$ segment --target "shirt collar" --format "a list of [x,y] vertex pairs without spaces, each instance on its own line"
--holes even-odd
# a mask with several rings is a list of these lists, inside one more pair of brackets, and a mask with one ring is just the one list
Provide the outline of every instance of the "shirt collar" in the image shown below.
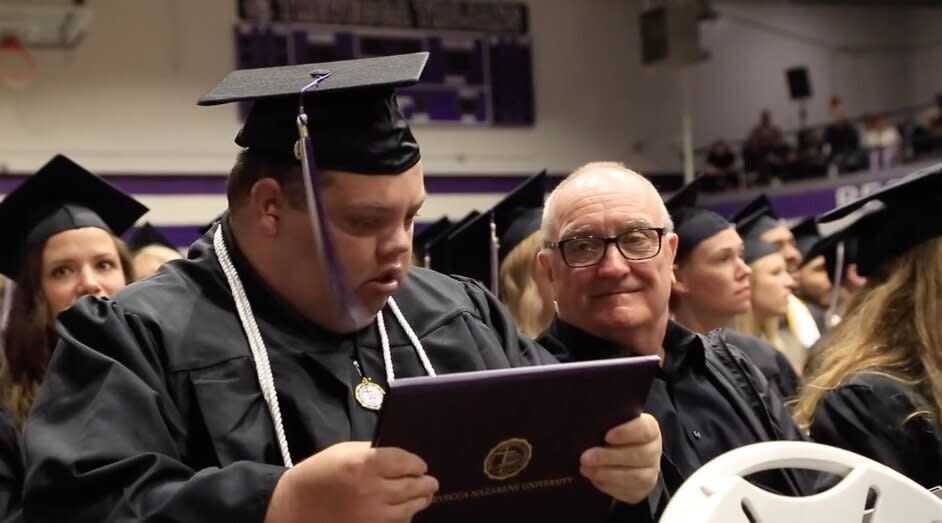
[[[556,356],[565,361],[587,361],[638,355],[610,341],[593,335],[556,317],[547,330],[547,334],[559,340],[565,348],[566,354]],[[665,350],[666,360],[663,366],[664,372],[670,376],[677,374],[684,366],[691,364],[702,366],[705,361],[704,341],[701,336],[673,321],[669,320],[663,344]]]

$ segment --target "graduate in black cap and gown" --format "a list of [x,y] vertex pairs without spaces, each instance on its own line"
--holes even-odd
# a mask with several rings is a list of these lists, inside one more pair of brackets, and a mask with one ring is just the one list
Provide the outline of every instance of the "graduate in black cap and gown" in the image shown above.
[[[807,356],[807,350],[792,334],[784,322],[796,282],[788,271],[786,262],[778,249],[758,236],[745,233],[744,238],[744,260],[750,267],[751,306],[747,312],[736,317],[735,328],[743,333],[758,337],[768,342],[784,355],[798,376],[802,374]],[[748,221],[745,228],[748,229]]]
[[146,221],[142,226],[137,229],[128,241],[128,246],[131,250],[135,279],[141,279],[154,274],[165,263],[169,261],[182,258],[175,245],[158,229]]
[[[406,521],[429,504],[438,486],[421,457],[398,449],[371,446],[385,391],[393,379],[554,362],[540,346],[518,334],[506,309],[479,284],[410,266],[413,220],[426,197],[418,145],[396,104],[395,87],[417,82],[429,55],[414,54],[338,62],[235,71],[199,101],[203,105],[255,100],[236,141],[243,148],[228,179],[229,210],[219,222],[190,248],[188,256],[107,300],[86,298],[60,317],[61,340],[25,439],[30,462],[24,497],[26,515],[38,521],[301,521]],[[620,498],[641,500],[656,483],[656,459],[637,460],[640,447],[659,444],[659,432],[643,418],[616,427],[641,443],[613,441],[603,449],[588,449],[586,477],[603,476],[602,490]],[[654,474],[611,477],[614,470],[654,462]]]
[[24,470],[22,453],[17,435],[21,434],[41,385],[58,336],[53,328],[56,315],[84,295],[107,296],[124,287],[131,279],[130,261],[125,248],[117,236],[131,226],[148,209],[132,198],[62,155],[57,155],[7,196],[0,204],[0,223],[6,224],[0,231],[0,272],[15,282],[8,328],[4,331],[2,343],[6,363],[0,374],[0,431],[0,521],[17,521]]
[[883,209],[860,217],[866,224],[858,226],[856,260],[860,274],[867,277],[867,283],[855,298],[843,319],[821,343],[820,361],[796,407],[796,418],[815,441],[848,449],[886,464],[928,488],[942,484],[942,348],[942,221],[935,218],[942,203],[942,164],[909,175],[894,184],[819,217],[821,223],[838,219],[875,200]]
[[[802,261],[802,255],[793,232],[788,228],[775,211],[768,197],[762,194],[738,211],[730,220],[736,225],[745,242],[750,238],[757,238],[775,246],[783,256],[787,270],[793,279],[797,281]],[[818,326],[820,319],[816,319],[812,312],[801,299],[792,294],[789,299],[788,310],[782,321],[783,335],[797,340],[807,350],[822,336]]]
[[457,254],[452,269],[456,273],[477,279],[496,292],[513,316],[520,331],[531,337],[536,337],[549,325],[554,313],[552,290],[544,272],[537,262],[537,254],[542,248],[540,230],[545,190],[545,170],[522,183],[491,209],[454,233],[450,240]]
[[674,223],[678,244],[674,262],[674,280],[671,293],[670,306],[673,319],[693,331],[705,334],[718,329],[729,342],[745,352],[783,400],[797,394],[798,384],[797,375],[783,354],[768,343],[730,328],[736,316],[747,312],[751,309],[750,269],[743,257],[744,243],[732,223],[714,212],[697,206],[697,198],[705,179],[701,177],[680,189],[664,202]]
[[822,255],[812,251],[813,247],[821,238],[814,215],[801,220],[790,229],[796,241],[796,246],[802,257],[796,279],[795,296],[803,302],[813,317],[820,333],[824,334],[829,327],[825,317],[832,293],[832,283],[827,274],[826,261]]
[[823,259],[824,270],[830,283],[831,293],[828,299],[825,315],[825,321],[829,328],[839,322],[852,298],[866,285],[866,277],[860,275],[857,266],[857,234],[867,234],[870,223],[881,219],[878,215],[881,211],[873,212],[874,216],[865,217],[873,210],[868,208],[867,212],[859,212],[853,222],[845,227],[819,239],[809,250],[807,257]]
[[24,425],[57,339],[54,327],[55,317],[84,295],[107,296],[119,290],[132,280],[132,271],[126,249],[118,237],[148,210],[134,199],[64,156],[57,155],[8,195],[0,204],[0,223],[12,225],[0,228],[0,271],[15,282],[9,325],[4,334],[3,346],[7,364],[0,376],[0,390],[4,404],[20,428]]
[[20,433],[15,426],[13,420],[6,411],[0,408],[0,522],[7,523],[18,523],[23,521],[21,505],[21,497],[22,485],[25,474],[24,466],[25,459],[20,441]]
[[451,228],[453,224],[447,216],[443,216],[425,227],[420,233],[415,233],[413,239],[413,265],[425,268],[431,268],[431,259],[430,248],[438,238],[447,233]]

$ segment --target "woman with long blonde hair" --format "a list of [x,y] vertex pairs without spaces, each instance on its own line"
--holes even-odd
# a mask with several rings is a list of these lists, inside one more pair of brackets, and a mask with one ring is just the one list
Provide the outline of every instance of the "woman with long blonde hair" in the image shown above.
[[795,408],[795,419],[816,441],[843,447],[887,464],[928,488],[942,483],[942,323],[942,222],[925,219],[942,203],[939,196],[942,185],[942,166],[934,170],[825,215],[822,219],[836,219],[876,197],[886,205],[858,235],[858,271],[869,279],[863,289],[852,299],[844,319],[823,339],[819,362]]
[[499,279],[500,299],[507,306],[517,323],[518,329],[529,337],[534,338],[541,334],[551,322],[555,312],[551,285],[537,259],[537,253],[542,249],[542,236],[538,229],[513,247],[500,264],[499,269]]
[[773,346],[787,358],[797,375],[801,375],[805,359],[806,350],[793,338],[788,330],[782,328],[783,320],[788,310],[788,300],[795,286],[795,281],[787,270],[784,258],[774,246],[758,238],[745,238],[745,251],[744,258],[750,268],[751,306],[749,310],[736,318],[735,328],[741,332],[763,339]]

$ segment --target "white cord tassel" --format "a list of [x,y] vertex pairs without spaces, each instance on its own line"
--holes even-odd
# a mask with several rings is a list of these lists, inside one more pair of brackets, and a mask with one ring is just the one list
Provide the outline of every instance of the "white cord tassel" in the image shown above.
[[214,239],[214,247],[218,258],[230,286],[243,329],[246,335],[252,354],[262,394],[271,415],[284,465],[290,469],[293,465],[284,429],[274,381],[265,345],[262,339],[249,302],[237,272],[230,259],[222,234],[222,226],[216,228]]
[[[251,350],[262,394],[271,415],[284,465],[290,469],[293,465],[283,425],[275,386],[266,347],[260,333],[242,283],[228,253],[222,234],[220,225],[216,230],[213,241],[217,257],[229,284],[240,320]],[[436,376],[435,371],[419,340],[399,309],[394,299],[390,297],[387,302],[398,322],[405,332],[429,376]],[[377,327],[381,341],[384,364],[388,384],[393,382],[395,378],[389,342],[381,309],[376,317]]]

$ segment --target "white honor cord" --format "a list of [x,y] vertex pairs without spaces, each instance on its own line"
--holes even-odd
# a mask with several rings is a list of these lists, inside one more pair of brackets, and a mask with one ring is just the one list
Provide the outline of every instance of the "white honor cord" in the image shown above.
[[222,234],[222,224],[217,227],[214,236],[214,248],[218,259],[229,284],[241,323],[251,350],[262,394],[271,415],[284,465],[290,469],[293,465],[283,426],[280,409],[266,348],[257,326],[251,306],[237,272],[229,256]]
[[[387,302],[398,322],[405,332],[418,356],[422,363],[425,370],[429,376],[435,376],[436,373],[432,365],[419,340],[399,309],[394,299],[390,297]],[[387,380],[387,384],[393,382],[395,378],[391,355],[391,351],[383,317],[382,310],[376,316],[378,334],[381,341],[382,351]]]
[[[220,225],[216,230],[213,241],[215,252],[228,281],[242,326],[250,346],[263,397],[267,404],[271,415],[284,465],[290,469],[293,465],[284,430],[277,396],[266,347],[258,329],[251,307],[237,272],[229,256],[227,248],[223,239]],[[390,297],[387,302],[400,325],[408,336],[428,375],[435,376],[435,371],[420,342],[400,311],[394,299]],[[377,315],[377,326],[381,340],[384,363],[388,382],[395,380],[388,337],[381,310]]]

